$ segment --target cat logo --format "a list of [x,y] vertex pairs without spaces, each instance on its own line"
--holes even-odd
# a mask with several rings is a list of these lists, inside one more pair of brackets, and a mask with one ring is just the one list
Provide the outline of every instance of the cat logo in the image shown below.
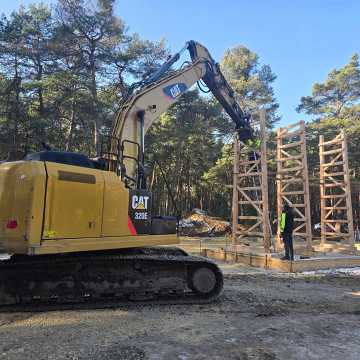
[[184,83],[176,83],[167,86],[163,88],[163,91],[167,98],[172,101],[173,100],[180,96],[182,94],[187,90],[187,85]]
[[133,195],[132,198],[132,208],[135,210],[145,210],[148,208],[148,204],[149,196],[145,196],[139,195],[141,196],[135,195]]

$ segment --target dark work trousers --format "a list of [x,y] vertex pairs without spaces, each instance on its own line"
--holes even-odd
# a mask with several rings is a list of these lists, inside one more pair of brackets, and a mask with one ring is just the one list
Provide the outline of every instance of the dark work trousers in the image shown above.
[[292,233],[283,233],[283,238],[285,250],[285,258],[289,260],[294,260],[293,242]]

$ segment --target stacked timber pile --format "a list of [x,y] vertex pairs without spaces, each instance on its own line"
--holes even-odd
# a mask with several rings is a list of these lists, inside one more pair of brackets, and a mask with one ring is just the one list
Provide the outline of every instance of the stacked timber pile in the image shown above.
[[183,236],[222,236],[231,233],[231,223],[220,218],[208,216],[204,211],[198,209],[194,209],[190,215],[180,221],[180,234]]

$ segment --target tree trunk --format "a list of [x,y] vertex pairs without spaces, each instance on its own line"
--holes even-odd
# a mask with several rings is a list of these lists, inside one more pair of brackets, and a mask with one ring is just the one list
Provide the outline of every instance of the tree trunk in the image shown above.
[[73,132],[75,127],[75,100],[72,100],[71,106],[70,119],[70,127],[66,143],[66,151],[71,151],[72,143]]

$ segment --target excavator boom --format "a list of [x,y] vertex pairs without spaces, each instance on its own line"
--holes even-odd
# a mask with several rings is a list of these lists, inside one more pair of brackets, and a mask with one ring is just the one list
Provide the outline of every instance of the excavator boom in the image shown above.
[[[170,58],[153,74],[142,82],[140,86],[124,104],[116,116],[112,131],[111,154],[116,154],[120,147],[122,155],[122,176],[131,181],[135,187],[139,185],[136,178],[140,177],[136,173],[140,170],[144,151],[144,136],[150,127],[173,103],[177,102],[180,96],[200,80],[203,80],[209,89],[222,106],[234,123],[240,140],[245,141],[252,137],[252,132],[249,122],[249,118],[245,115],[236,99],[234,92],[221,72],[219,64],[215,62],[206,48],[197,42],[189,41],[181,51]],[[187,49],[192,60],[179,70],[171,71],[171,67],[180,59],[180,54]],[[109,161],[109,169],[115,171],[117,166],[115,161]]]

